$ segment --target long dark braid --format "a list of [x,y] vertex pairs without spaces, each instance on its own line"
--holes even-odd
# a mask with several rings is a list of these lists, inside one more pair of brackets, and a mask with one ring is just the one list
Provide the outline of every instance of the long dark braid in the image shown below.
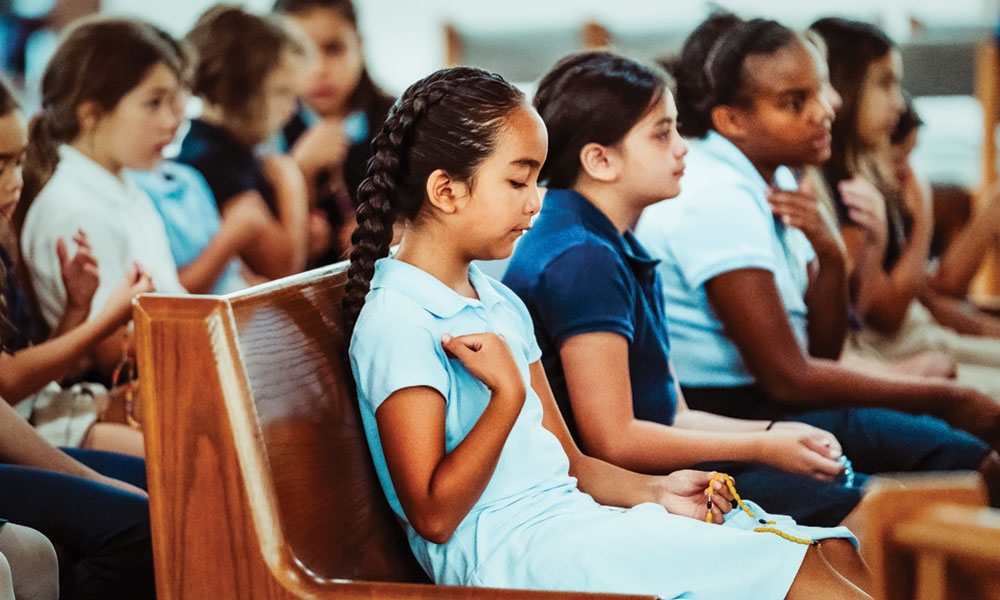
[[392,107],[379,133],[373,140],[373,156],[368,165],[367,177],[358,189],[357,228],[353,234],[347,285],[342,305],[346,328],[351,331],[362,308],[374,273],[376,261],[388,255],[397,216],[409,221],[415,219],[423,204],[425,181],[434,170],[442,169],[458,180],[469,181],[477,167],[492,153],[502,120],[518,107],[525,105],[524,94],[499,76],[476,68],[457,67],[438,71],[410,86]]

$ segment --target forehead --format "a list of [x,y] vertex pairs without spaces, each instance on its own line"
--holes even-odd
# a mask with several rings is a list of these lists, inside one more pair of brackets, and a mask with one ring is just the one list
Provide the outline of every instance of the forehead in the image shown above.
[[821,81],[823,74],[820,70],[816,52],[812,51],[800,39],[795,38],[792,42],[771,54],[749,56],[744,63],[744,68],[748,81],[752,88],[754,95],[777,95],[794,90],[816,88]]
[[524,161],[534,161],[539,166],[543,163],[547,152],[547,132],[541,119],[533,107],[522,105],[505,117],[502,123],[493,152],[484,164],[491,163],[497,166],[515,165],[528,166]]
[[357,36],[356,28],[339,12],[329,8],[315,7],[289,16],[309,35],[317,45],[323,45]]
[[871,62],[868,67],[866,75],[870,78],[891,75],[901,76],[903,66],[901,56],[898,51],[894,50],[881,57]]
[[27,136],[25,119],[20,110],[15,110],[0,117],[0,157],[10,155],[18,155],[23,151],[27,143]]
[[140,82],[130,93],[140,92],[141,93],[165,90],[174,90],[179,88],[179,82],[177,77],[172,70],[162,63],[157,63],[148,70],[145,76]]

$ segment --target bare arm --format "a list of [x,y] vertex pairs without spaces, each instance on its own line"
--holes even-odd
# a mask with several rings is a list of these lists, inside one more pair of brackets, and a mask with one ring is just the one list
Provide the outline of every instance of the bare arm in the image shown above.
[[40,435],[5,402],[0,402],[0,461],[11,464],[20,465],[77,477],[112,486],[134,493],[145,496],[144,491],[129,484],[103,476],[54,447],[43,439]]
[[627,339],[616,333],[599,332],[573,336],[562,345],[560,355],[580,436],[589,453],[596,457],[626,468],[646,473],[665,473],[706,461],[731,460],[768,463],[785,470],[831,479],[841,472],[841,465],[835,460],[839,453],[839,445],[831,435],[814,428],[797,431],[764,431],[768,422],[731,419],[689,410],[680,396],[676,427],[635,418],[628,363],[629,346]]
[[445,402],[438,391],[425,387],[408,388],[395,392],[378,407],[376,415],[383,450],[394,487],[407,518],[421,536],[435,543],[446,542],[480,497],[493,475],[502,449],[524,402],[525,387],[506,342],[496,334],[476,334],[444,341],[445,348],[460,359],[469,371],[491,389],[491,401],[463,441],[449,452],[445,453]]
[[[844,226],[842,233],[848,252],[853,258],[857,269],[856,280],[859,287],[857,308],[865,323],[879,331],[891,333],[898,330],[912,302],[925,284],[928,253],[933,232],[933,219],[930,202],[914,177],[903,190],[914,218],[913,230],[895,265],[887,273],[883,266],[884,255],[876,256],[864,253],[868,235],[864,230],[853,226]],[[845,193],[845,203],[849,199]]]
[[186,290],[192,293],[201,294],[211,292],[217,282],[233,259],[247,254],[267,236],[273,219],[261,199],[251,194],[241,194],[228,202],[217,233],[213,236],[209,243],[196,258],[178,271],[179,280]]
[[297,262],[295,244],[289,231],[282,222],[271,214],[262,196],[257,191],[249,190],[227,200],[221,213],[223,223],[236,217],[235,213],[242,211],[259,211],[263,222],[256,231],[256,242],[246,245],[240,255],[243,260],[252,271],[269,279],[275,279],[296,273],[302,268]]
[[946,381],[912,377],[872,376],[848,369],[833,361],[810,357],[799,346],[770,272],[759,269],[741,269],[719,275],[705,284],[709,301],[757,382],[774,401],[801,408],[825,408],[839,406],[862,406],[890,408],[913,413],[927,413],[940,416],[955,426],[990,439],[1000,432],[1000,405],[985,395]]
[[[639,474],[583,453],[575,443],[556,404],[541,362],[535,362],[530,367],[531,385],[541,401],[543,412],[543,426],[558,439],[569,459],[571,475],[577,478],[579,488],[590,495],[599,503],[610,506],[631,507],[644,502],[654,502],[665,506],[670,513],[705,520],[707,513],[705,492],[714,473],[689,470],[677,471],[666,476],[652,476]],[[722,523],[722,513],[729,511],[729,507],[724,505],[712,508],[713,522]],[[712,488],[715,493],[731,500],[728,489],[718,483]]]
[[308,229],[309,197],[305,180],[297,164],[289,155],[271,155],[263,158],[262,163],[265,175],[274,188],[280,222],[288,238],[291,251],[291,265],[293,272],[300,272],[305,268],[308,257]]
[[115,343],[120,357],[120,338],[111,335],[131,318],[131,299],[137,294],[151,290],[149,279],[142,276],[141,272],[137,271],[112,293],[103,310],[92,319],[83,323],[63,334],[13,354],[0,353],[0,393],[7,401],[15,404],[30,395],[37,392],[50,382],[59,380],[72,371],[81,358],[110,336]]
[[807,326],[809,337],[809,353],[814,356],[833,359],[839,358],[847,334],[848,320],[848,290],[846,266],[846,251],[837,229],[835,219],[813,193],[809,179],[805,179],[800,190],[794,191],[771,189],[768,193],[768,201],[774,213],[782,218],[785,225],[801,230],[811,244],[817,258],[811,265],[811,277],[805,300],[808,309]]

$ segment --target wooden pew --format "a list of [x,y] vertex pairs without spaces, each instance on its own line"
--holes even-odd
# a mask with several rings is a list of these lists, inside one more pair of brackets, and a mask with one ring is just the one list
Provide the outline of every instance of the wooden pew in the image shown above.
[[986,507],[986,492],[979,474],[906,475],[891,479],[874,479],[865,496],[864,556],[875,573],[875,597],[887,600],[949,600],[963,598],[982,600],[1000,600],[1000,510]]
[[344,262],[226,296],[185,296],[146,295],[138,299],[135,310],[137,357],[139,366],[158,600],[338,598],[622,598],[626,596],[432,586],[410,552],[403,533],[378,485],[360,422],[340,319],[340,302],[346,277]]

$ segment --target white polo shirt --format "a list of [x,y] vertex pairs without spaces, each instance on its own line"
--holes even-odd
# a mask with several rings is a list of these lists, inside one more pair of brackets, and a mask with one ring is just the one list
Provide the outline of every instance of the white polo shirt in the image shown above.
[[[663,283],[673,362],[677,376],[682,385],[696,387],[729,387],[752,384],[754,380],[736,346],[727,336],[706,295],[705,284],[714,277],[735,270],[752,268],[768,270],[773,274],[787,317],[800,344],[807,349],[807,308],[804,297],[808,283],[808,264],[815,256],[811,245],[800,230],[788,227],[774,217],[766,198],[768,185],[746,156],[732,143],[713,131],[703,140],[694,141],[686,160],[686,174],[681,182],[682,192],[677,198],[661,202],[645,209],[636,229],[636,236],[652,256],[661,261],[657,268]],[[775,174],[776,186],[785,189],[795,189],[796,182],[788,168],[780,167]]]
[[21,238],[22,252],[36,292],[43,318],[51,326],[56,325],[65,310],[66,298],[56,246],[57,238],[65,238],[71,255],[76,251],[72,239],[78,229],[85,230],[98,263],[100,283],[91,304],[91,316],[96,315],[104,305],[112,291],[122,282],[133,261],[139,262],[151,276],[158,292],[186,293],[179,281],[162,220],[149,198],[135,186],[125,173],[120,179],[74,148],[64,145],[59,148],[59,162],[55,172],[35,199],[27,213]]

